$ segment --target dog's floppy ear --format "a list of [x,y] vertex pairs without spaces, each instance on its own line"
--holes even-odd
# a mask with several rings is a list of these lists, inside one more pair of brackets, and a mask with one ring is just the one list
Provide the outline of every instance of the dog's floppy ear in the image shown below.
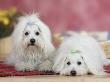
[[63,69],[66,57],[64,55],[60,54],[57,53],[57,56],[54,60],[53,71],[57,72],[55,73],[61,73],[59,72]]
[[[88,70],[88,72],[89,72],[95,75],[108,75],[104,72],[103,63],[100,59],[100,58],[93,56],[92,55],[95,53],[92,54],[88,53],[90,54],[85,53],[85,55],[82,55],[84,61],[87,66]],[[92,56],[90,56],[90,55],[91,55]]]

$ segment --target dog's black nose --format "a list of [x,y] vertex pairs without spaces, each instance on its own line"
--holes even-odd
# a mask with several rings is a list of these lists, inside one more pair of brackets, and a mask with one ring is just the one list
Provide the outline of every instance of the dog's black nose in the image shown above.
[[69,73],[73,76],[76,76],[76,71],[72,71]]
[[35,43],[35,39],[30,39],[31,44],[32,43]]

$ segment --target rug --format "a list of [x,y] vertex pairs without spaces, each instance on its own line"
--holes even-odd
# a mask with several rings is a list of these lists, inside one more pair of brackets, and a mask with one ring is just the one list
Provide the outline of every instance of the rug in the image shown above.
[[24,72],[20,71],[16,71],[14,67],[12,66],[7,65],[2,62],[4,61],[0,61],[0,77],[13,76],[26,76],[39,75],[51,75],[55,74],[51,71],[44,72],[38,71],[37,70]]

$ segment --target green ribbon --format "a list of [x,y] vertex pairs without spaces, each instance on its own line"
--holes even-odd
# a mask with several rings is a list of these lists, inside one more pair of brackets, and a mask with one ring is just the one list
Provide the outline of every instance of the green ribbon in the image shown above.
[[73,49],[72,48],[70,52],[73,56],[74,54],[75,53],[79,53],[80,51]]

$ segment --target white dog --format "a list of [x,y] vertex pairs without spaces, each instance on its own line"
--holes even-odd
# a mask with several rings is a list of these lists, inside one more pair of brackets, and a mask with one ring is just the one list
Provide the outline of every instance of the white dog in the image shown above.
[[106,75],[105,71],[103,67],[103,66],[108,64],[109,63],[110,63],[108,59],[106,57],[104,52],[101,48],[96,40],[89,36],[85,35],[80,35],[76,34],[76,35],[70,37],[63,41],[58,50],[56,54],[56,56],[54,62],[53,70],[57,73],[60,73],[60,75],[74,75],[72,76],[79,75],[85,75],[89,73],[96,75]]
[[12,39],[13,47],[11,55],[7,58],[6,62],[7,64],[15,66],[16,70],[21,71],[25,71],[38,70],[42,71],[51,70],[52,68],[52,61],[51,63],[52,57],[51,59],[52,55],[53,50],[54,52],[54,47],[52,43],[51,37],[51,33],[48,27],[49,26],[47,26],[40,20],[36,14],[33,14],[29,15],[23,16],[19,18],[19,21],[17,25],[15,25],[15,29],[12,35]]

